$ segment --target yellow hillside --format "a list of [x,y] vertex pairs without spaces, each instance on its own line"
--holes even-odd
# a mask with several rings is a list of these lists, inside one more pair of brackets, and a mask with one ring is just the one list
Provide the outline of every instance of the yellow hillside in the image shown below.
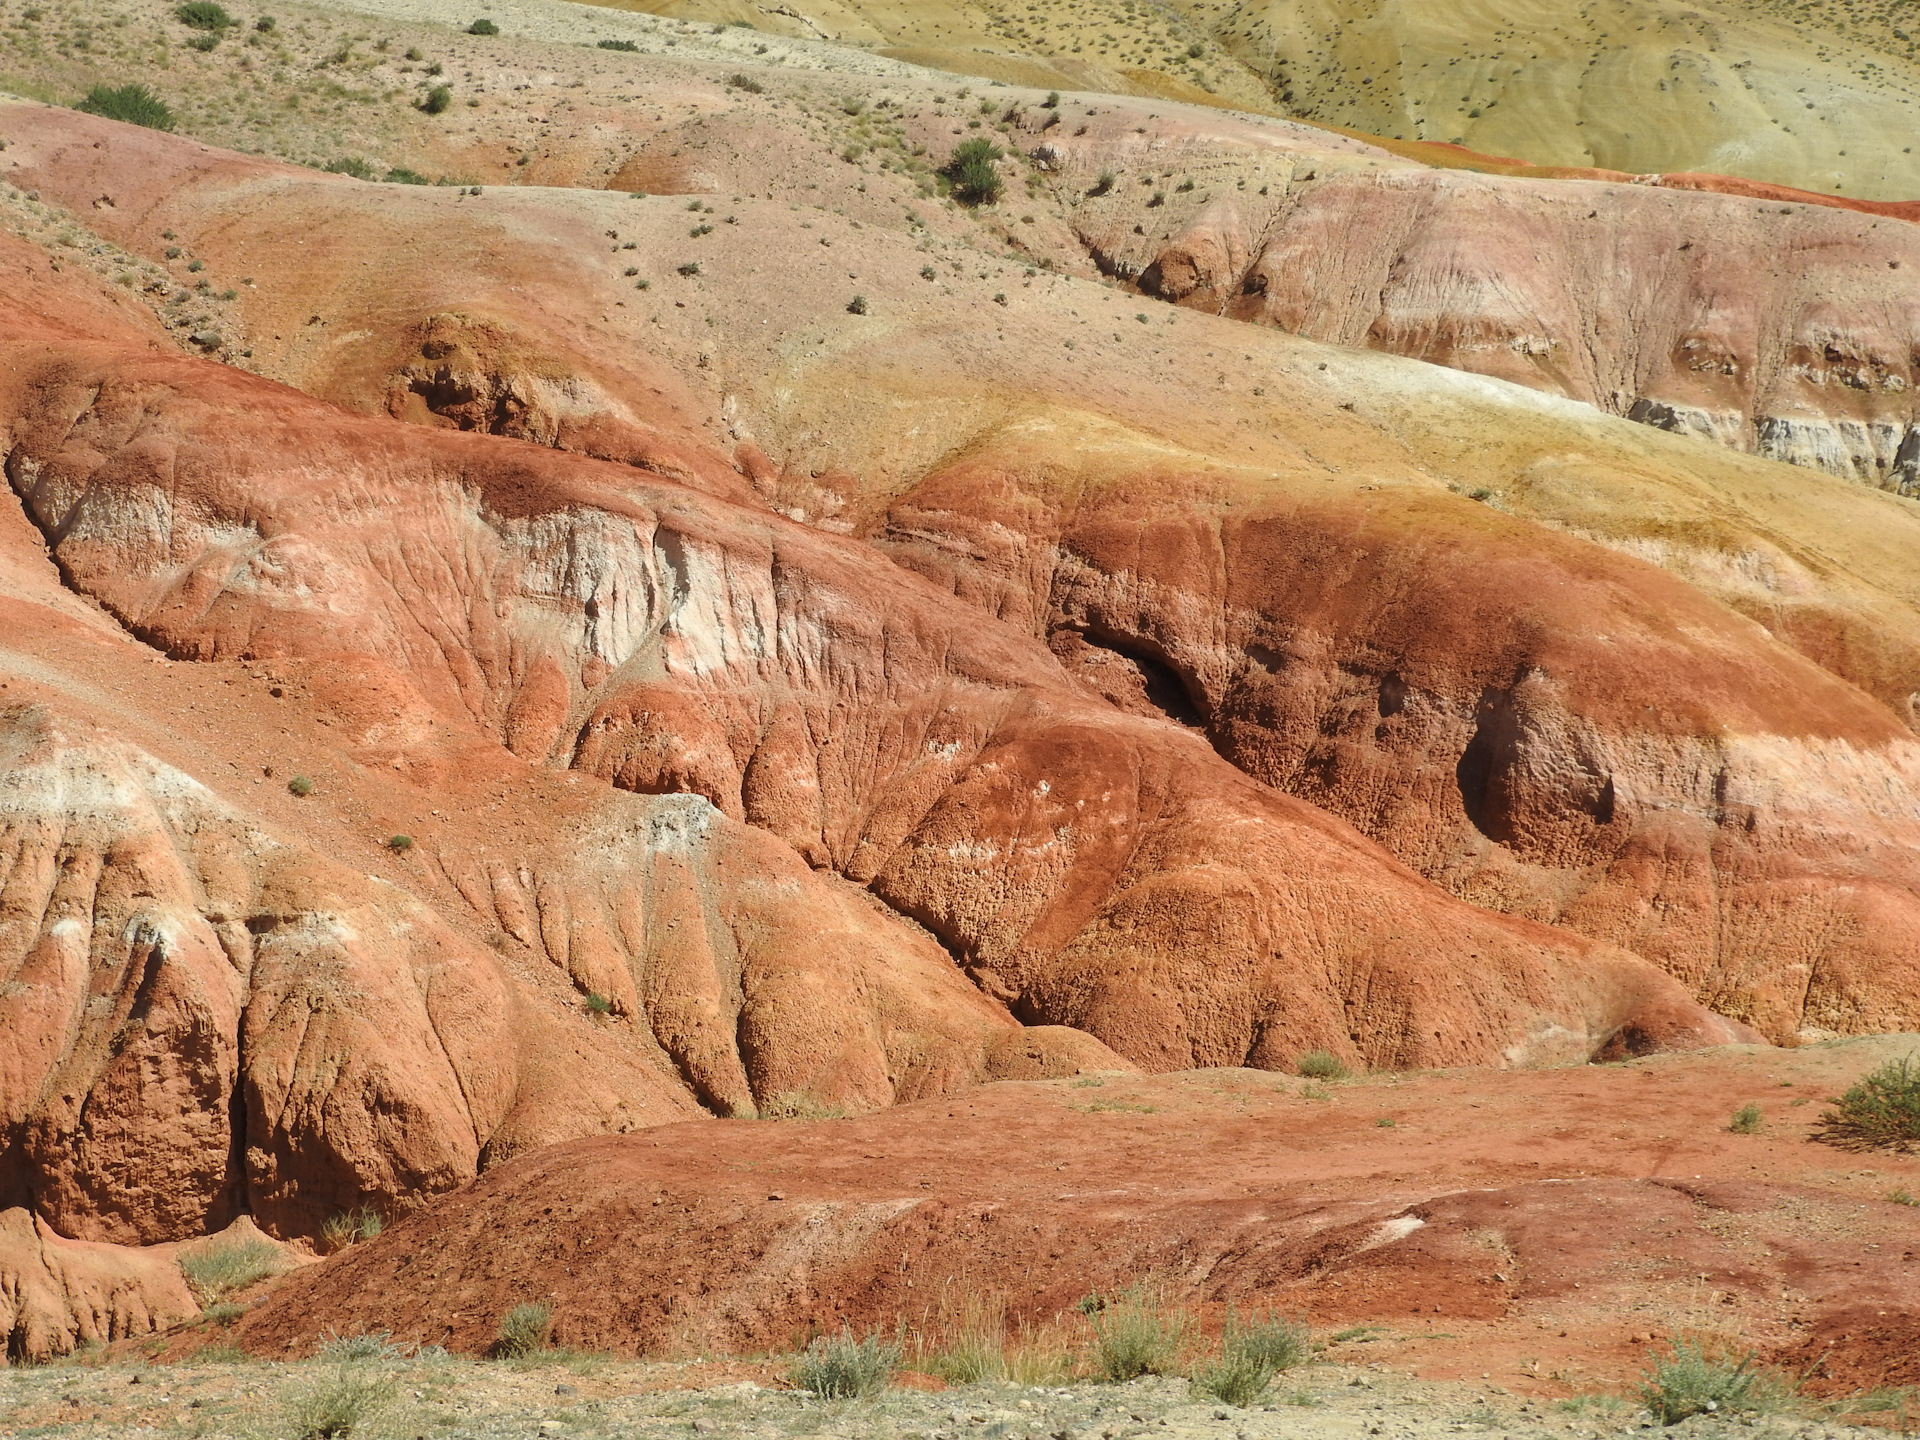
[[1224,102],[1393,138],[1451,142],[1548,166],[1594,166],[1638,173],[1702,169],[1871,200],[1920,198],[1920,158],[1912,149],[1920,118],[1920,70],[1911,0],[1740,0],[1706,6],[1659,0],[1275,0],[1031,0],[596,0],[600,3],[860,45],[926,65],[1017,83]]

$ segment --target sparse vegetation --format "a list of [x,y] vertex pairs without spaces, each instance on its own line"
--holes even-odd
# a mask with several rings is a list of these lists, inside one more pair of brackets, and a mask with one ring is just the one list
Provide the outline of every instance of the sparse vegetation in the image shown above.
[[597,42],[597,48],[605,50],[637,53],[640,47],[634,42],[629,40],[609,39],[603,39]]
[[812,1121],[845,1118],[846,1112],[843,1107],[831,1104],[805,1092],[795,1091],[771,1097],[758,1105],[756,1112],[758,1119],[776,1121]]
[[789,1381],[796,1387],[828,1399],[861,1399],[886,1387],[900,1364],[900,1347],[874,1332],[857,1341],[845,1330],[838,1335],[817,1337],[789,1365]]
[[227,1295],[285,1270],[287,1263],[278,1247],[263,1239],[216,1239],[180,1252],[177,1263],[189,1287],[204,1306],[216,1303]]
[[1835,1107],[1822,1113],[1815,1132],[1818,1139],[1849,1150],[1887,1149],[1902,1153],[1911,1152],[1920,1141],[1920,1059],[1912,1056],[1880,1065],[1830,1103]]
[[176,117],[169,107],[143,85],[136,83],[118,87],[96,86],[75,106],[77,110],[112,120],[162,131],[175,129]]
[[405,853],[411,850],[415,844],[411,836],[403,834],[397,834],[390,837],[387,843],[387,848],[397,853]]
[[728,78],[727,83],[734,88],[753,94],[759,94],[764,93],[765,89],[764,85],[749,75],[743,72],[737,72]]
[[1645,1378],[1639,1395],[1649,1411],[1661,1424],[1672,1425],[1696,1415],[1751,1413],[1774,1408],[1788,1388],[1777,1374],[1757,1364],[1752,1353],[1733,1361],[1723,1355],[1709,1353],[1691,1341],[1676,1341],[1667,1356],[1657,1358]]
[[684,277],[697,277],[701,272],[701,265],[697,261],[684,263],[676,267],[676,273]]
[[868,303],[864,295],[856,294],[846,306],[848,313],[864,316],[868,313]]
[[1323,1048],[1304,1052],[1296,1061],[1296,1070],[1301,1076],[1318,1080],[1342,1080],[1349,1077],[1348,1067],[1336,1056]]
[[314,786],[312,781],[304,775],[296,775],[289,780],[287,787],[290,793],[297,797],[307,797],[313,792]]
[[600,992],[589,992],[585,998],[584,1004],[588,1012],[596,1016],[604,1016],[612,1013],[613,1007],[611,1000]]
[[1117,174],[1111,170],[1105,170],[1100,173],[1093,187],[1089,190],[1088,194],[1095,197],[1107,195],[1112,192],[1117,182]]
[[1173,1374],[1193,1328],[1188,1312],[1171,1304],[1159,1283],[1141,1280],[1112,1296],[1092,1296],[1082,1303],[1092,1329],[1095,1369],[1102,1378],[1119,1383],[1145,1374]]
[[452,101],[452,90],[450,85],[442,84],[430,88],[418,107],[425,113],[431,115],[440,115],[450,108]]
[[478,36],[496,36],[501,34],[497,24],[488,18],[478,18],[468,28],[467,33]]
[[1752,1102],[1737,1109],[1731,1116],[1728,1127],[1731,1133],[1746,1135],[1759,1134],[1763,1127],[1763,1117],[1760,1107]]
[[552,1309],[544,1303],[526,1302],[511,1308],[500,1322],[491,1353],[497,1359],[523,1359],[545,1349],[551,1328]]

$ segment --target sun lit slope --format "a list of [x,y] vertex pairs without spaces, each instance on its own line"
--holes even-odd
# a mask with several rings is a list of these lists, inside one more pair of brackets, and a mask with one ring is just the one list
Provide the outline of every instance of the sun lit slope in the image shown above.
[[816,0],[772,6],[745,0],[587,0],[596,5],[725,24],[744,22],[771,33],[832,40],[879,50],[895,59],[1009,83],[1205,101],[1209,97],[1260,111],[1274,108],[1267,86],[1213,37],[1207,18],[1144,0]]
[[1920,194],[1920,161],[1910,151],[1920,73],[1904,41],[1876,51],[1810,25],[1804,14],[1791,26],[1766,6],[1735,3],[1699,6],[1641,0],[1522,0],[1498,7],[1469,0],[1239,0],[1186,0],[1184,7],[1255,70],[1271,77],[1290,114],[1408,139],[1450,141],[1544,165],[1589,165],[1638,173],[1692,170],[1721,172],[1862,198],[1898,199]]

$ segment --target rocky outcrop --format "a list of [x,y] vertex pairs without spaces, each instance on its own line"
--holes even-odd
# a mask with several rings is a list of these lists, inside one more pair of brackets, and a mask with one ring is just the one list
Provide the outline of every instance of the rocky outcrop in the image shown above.
[[40,1363],[83,1347],[156,1333],[190,1318],[200,1309],[176,1261],[176,1247],[135,1248],[67,1239],[25,1208],[0,1209],[0,1332],[6,1336],[7,1361],[14,1364]]

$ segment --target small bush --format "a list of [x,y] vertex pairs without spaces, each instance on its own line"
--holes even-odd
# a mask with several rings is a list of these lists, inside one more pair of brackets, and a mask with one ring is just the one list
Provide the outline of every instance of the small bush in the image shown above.
[[1060,103],[1060,93],[1056,91],[1051,91],[1042,102],[1042,108],[1051,109],[1057,109]]
[[936,277],[936,272],[931,265],[926,265],[921,268],[919,273],[922,280],[933,281]]
[[288,783],[288,791],[296,797],[305,797],[311,794],[314,788],[313,783],[309,778],[303,775],[296,775]]
[[1140,1281],[1112,1297],[1092,1297],[1097,1305],[1088,1316],[1094,1339],[1094,1364],[1101,1378],[1121,1383],[1146,1374],[1172,1374],[1191,1329],[1190,1316],[1168,1302],[1161,1287]]
[[497,24],[488,18],[481,18],[475,20],[468,28],[467,33],[478,36],[496,36],[500,34]]
[[1202,43],[1196,41],[1189,44],[1186,52],[1189,59],[1199,59],[1204,53],[1204,47]]
[[765,86],[749,75],[742,72],[730,76],[727,82],[732,87],[751,93],[757,94],[764,93]]
[[983,205],[998,202],[1004,187],[994,163],[1003,153],[988,139],[980,137],[966,140],[954,149],[947,164],[940,173],[949,181],[953,197],[965,205]]
[[512,1308],[500,1323],[491,1353],[497,1358],[514,1359],[529,1357],[545,1348],[551,1325],[551,1307],[541,1303],[523,1303]]
[[392,1404],[397,1388],[395,1379],[386,1372],[356,1361],[337,1364],[332,1372],[295,1389],[285,1403],[288,1432],[295,1440],[347,1440],[368,1434],[381,1414]]
[[1095,184],[1088,193],[1093,196],[1103,196],[1111,193],[1117,182],[1117,176],[1115,172],[1109,170],[1101,172]]
[[858,116],[863,113],[866,108],[867,102],[864,97],[848,97],[841,102],[840,109],[848,116]]
[[235,22],[222,6],[212,0],[189,0],[175,10],[176,18],[189,27],[197,30],[218,32],[234,26]]
[[262,1239],[216,1241],[181,1252],[176,1262],[190,1288],[203,1305],[213,1304],[233,1292],[285,1270],[286,1262],[278,1247]]
[[442,84],[430,88],[418,107],[425,113],[431,115],[440,115],[450,108],[452,101],[452,90],[450,85]]
[[246,1313],[246,1306],[238,1303],[230,1302],[218,1302],[206,1307],[202,1312],[203,1318],[222,1326],[232,1326]]
[[593,1015],[602,1016],[612,1013],[613,1008],[611,1000],[598,992],[589,992],[585,998],[586,1009]]
[[849,313],[863,316],[869,313],[868,303],[864,295],[855,295],[846,307]]
[[684,277],[692,278],[701,274],[701,268],[699,262],[687,262],[676,267],[676,273]]
[[1195,1398],[1211,1398],[1238,1408],[1250,1407],[1264,1397],[1271,1385],[1272,1373],[1242,1356],[1227,1354],[1220,1361],[1199,1367],[1190,1378],[1190,1390]]
[[408,1347],[393,1343],[390,1330],[357,1333],[346,1337],[329,1334],[316,1353],[320,1359],[336,1363],[404,1358]]
[[277,19],[270,15],[262,15],[256,21],[254,27],[255,31],[261,34],[271,34],[277,27]]
[[605,50],[637,53],[639,48],[635,42],[629,40],[609,39],[603,39],[598,42],[598,48]]
[[1763,1411],[1777,1403],[1785,1387],[1776,1374],[1755,1364],[1751,1352],[1733,1363],[1723,1356],[1706,1354],[1696,1343],[1675,1342],[1668,1356],[1656,1359],[1653,1369],[1646,1373],[1639,1396],[1657,1421],[1668,1426],[1699,1414]]
[[1763,1125],[1763,1116],[1760,1108],[1757,1104],[1749,1103],[1732,1113],[1728,1127],[1729,1131],[1736,1134],[1749,1135],[1761,1133]]
[[415,843],[412,837],[402,834],[395,834],[387,842],[387,848],[391,851],[404,854],[412,849]]
[[1350,1072],[1342,1061],[1330,1052],[1317,1049],[1306,1052],[1299,1057],[1296,1065],[1297,1071],[1301,1076],[1321,1080],[1339,1080],[1348,1078]]
[[1902,1153],[1911,1152],[1920,1140],[1920,1058],[1912,1056],[1881,1065],[1846,1090],[1819,1119],[1815,1138],[1851,1150],[1886,1148]]
[[79,111],[118,121],[163,131],[171,131],[175,124],[175,118],[169,107],[143,85],[130,84],[122,87],[95,86],[75,107]]
[[217,31],[208,31],[190,37],[187,42],[190,47],[202,53],[210,52],[220,44],[221,34]]
[[358,179],[371,181],[376,177],[369,162],[357,157],[339,157],[327,164],[324,168],[327,172],[348,175]]
[[810,1121],[845,1118],[846,1112],[843,1107],[827,1103],[804,1091],[794,1091],[771,1097],[757,1107],[757,1118],[772,1121]]
[[376,1238],[383,1231],[383,1221],[378,1211],[369,1206],[337,1213],[324,1222],[321,1228],[322,1246],[330,1253],[345,1249],[356,1243]]
[[836,1337],[818,1337],[789,1364],[789,1381],[797,1388],[808,1390],[817,1396],[830,1399],[864,1398],[886,1387],[899,1365],[900,1348],[873,1333],[858,1341],[845,1331]]

